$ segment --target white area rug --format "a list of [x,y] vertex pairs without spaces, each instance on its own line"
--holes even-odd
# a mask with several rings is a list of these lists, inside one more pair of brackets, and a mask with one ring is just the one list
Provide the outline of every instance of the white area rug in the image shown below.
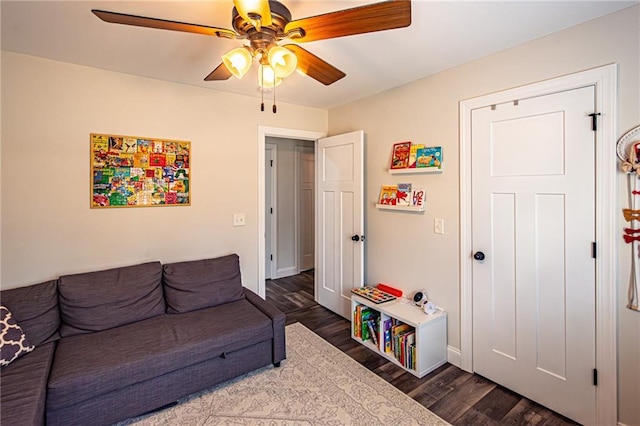
[[175,407],[147,416],[131,419],[120,424],[151,425],[268,425],[272,426],[309,425],[449,425],[415,401],[300,324],[296,323],[286,327],[287,360],[283,361],[280,368],[266,367],[187,398]]

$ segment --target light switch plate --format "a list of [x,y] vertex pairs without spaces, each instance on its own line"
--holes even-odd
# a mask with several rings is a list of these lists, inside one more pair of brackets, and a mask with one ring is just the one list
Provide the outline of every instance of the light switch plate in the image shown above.
[[444,219],[440,218],[435,218],[434,221],[434,233],[439,234],[444,234]]

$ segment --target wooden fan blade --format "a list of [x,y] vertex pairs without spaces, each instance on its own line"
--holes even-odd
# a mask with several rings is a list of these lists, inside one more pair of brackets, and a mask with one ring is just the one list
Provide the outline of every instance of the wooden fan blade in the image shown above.
[[233,0],[234,5],[240,16],[246,21],[250,22],[255,21],[255,15],[258,15],[260,18],[259,22],[260,26],[268,26],[272,24],[271,12],[268,0]]
[[297,58],[297,70],[310,77],[328,86],[346,76],[346,74],[328,63],[299,46],[294,44],[282,46],[286,48],[295,54]]
[[232,74],[225,65],[224,63],[221,63],[218,67],[211,72],[204,80],[206,81],[210,81],[225,80],[229,79],[232,75]]
[[92,13],[105,22],[135,26],[193,33],[207,35],[216,36],[226,38],[235,38],[239,35],[233,31],[226,29],[188,23],[152,18],[93,9]]
[[407,0],[396,0],[377,3],[296,20],[290,22],[285,28],[285,33],[302,27],[304,36],[291,38],[297,42],[307,42],[392,29],[406,27],[411,24],[411,2]]

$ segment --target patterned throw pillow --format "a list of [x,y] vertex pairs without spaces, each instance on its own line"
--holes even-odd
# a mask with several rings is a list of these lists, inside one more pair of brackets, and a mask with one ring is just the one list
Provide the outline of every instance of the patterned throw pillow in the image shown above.
[[21,328],[13,318],[11,312],[4,306],[0,306],[0,366],[4,367],[8,365],[13,361],[23,355],[35,349],[35,346],[31,345]]

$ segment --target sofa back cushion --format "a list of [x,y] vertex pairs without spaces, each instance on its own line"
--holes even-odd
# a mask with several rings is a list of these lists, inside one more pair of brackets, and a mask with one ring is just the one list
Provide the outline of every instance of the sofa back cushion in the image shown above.
[[60,329],[61,337],[105,330],[164,314],[165,306],[161,284],[162,268],[160,262],[150,262],[138,265],[93,272],[62,276],[59,280],[60,310],[62,323]]
[[163,279],[164,291],[167,307],[167,313],[182,313],[244,299],[238,255],[233,254],[217,258],[167,264],[163,266]]
[[60,316],[58,302],[57,279],[39,284],[7,290],[0,291],[0,302],[11,311],[13,317],[20,326],[31,343],[36,346],[59,339]]

